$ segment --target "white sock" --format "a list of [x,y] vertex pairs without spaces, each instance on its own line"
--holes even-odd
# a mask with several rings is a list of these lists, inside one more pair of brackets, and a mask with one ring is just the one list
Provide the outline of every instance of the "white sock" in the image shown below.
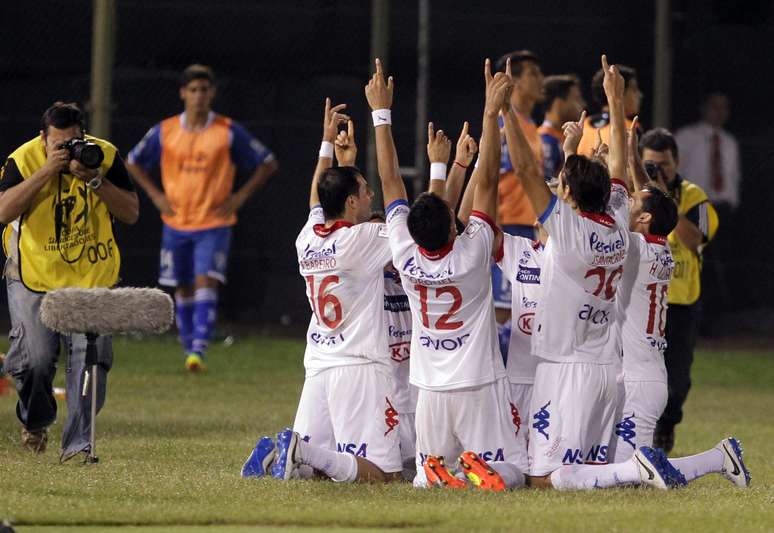
[[639,484],[641,479],[638,467],[633,461],[624,461],[626,462],[603,465],[565,465],[554,471],[550,477],[552,485],[559,490],[588,490],[598,488],[605,488],[630,484]]
[[525,485],[525,477],[521,470],[516,465],[512,463],[501,461],[494,461],[487,464],[498,473],[505,483],[507,488],[510,489],[521,487]]
[[357,462],[353,454],[345,453],[341,453],[315,446],[303,440],[299,440],[296,450],[297,455],[296,460],[313,468],[322,472],[335,481],[344,482],[352,482],[356,480],[358,471]]
[[721,473],[724,462],[724,456],[721,450],[714,448],[702,453],[691,456],[680,458],[669,458],[669,462],[682,473],[689,482],[695,479],[710,473]]

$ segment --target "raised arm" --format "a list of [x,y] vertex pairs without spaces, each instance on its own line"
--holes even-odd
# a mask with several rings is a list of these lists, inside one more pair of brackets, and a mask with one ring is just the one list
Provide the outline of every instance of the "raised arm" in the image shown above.
[[393,80],[391,76],[385,84],[381,62],[377,57],[376,62],[376,71],[365,88],[366,98],[371,109],[374,122],[376,143],[378,170],[381,181],[385,209],[396,200],[407,200],[405,186],[399,172],[398,160],[391,129],[391,107],[393,99]]
[[334,144],[336,160],[339,166],[356,166],[357,146],[355,140],[354,122],[350,119],[347,123],[347,130],[339,131]]
[[332,166],[334,151],[333,143],[336,139],[338,131],[338,124],[351,120],[348,116],[339,112],[346,108],[346,104],[340,104],[332,107],[330,98],[326,98],[325,103],[322,142],[316,167],[314,173],[311,186],[309,203],[310,209],[320,204],[317,188],[317,184],[319,177],[324,171]]
[[615,65],[609,66],[606,55],[602,55],[601,60],[604,74],[603,87],[609,104],[610,122],[611,127],[610,131],[608,165],[611,178],[623,180],[627,185],[627,189],[631,189],[631,183],[627,176],[626,137],[624,106],[623,100],[624,96],[625,81]]
[[[514,112],[508,103],[507,108],[503,111],[504,127],[509,156],[515,173],[519,177],[522,186],[535,212],[539,215],[545,211],[551,198],[551,192],[545,181],[542,169],[536,160]],[[508,76],[510,77],[509,67]]]
[[428,136],[427,153],[431,164],[430,169],[430,175],[429,192],[437,195],[445,200],[447,172],[448,161],[450,157],[451,149],[451,142],[442,130],[435,133],[433,123],[429,121],[428,126]]
[[456,146],[455,158],[447,176],[445,196],[444,198],[449,206],[453,209],[455,209],[460,199],[465,180],[466,172],[474,157],[478,150],[477,144],[474,138],[468,133],[469,127],[468,121],[464,122],[462,130]]

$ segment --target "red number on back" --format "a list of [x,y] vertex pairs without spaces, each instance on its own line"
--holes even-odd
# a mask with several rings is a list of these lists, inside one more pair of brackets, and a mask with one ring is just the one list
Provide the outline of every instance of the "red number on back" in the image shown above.
[[[658,284],[652,283],[645,287],[650,293],[650,297],[648,319],[646,330],[646,334],[653,334],[654,330],[656,314],[658,317],[658,330],[659,336],[664,336],[665,324],[665,319],[664,314],[666,310],[665,301],[668,291],[668,285],[663,284],[660,292],[658,304],[656,301],[657,298]],[[658,313],[656,310],[657,304],[658,306]]]
[[623,270],[623,266],[620,266],[608,274],[606,270],[603,266],[598,266],[586,272],[584,279],[587,279],[592,276],[597,276],[599,281],[592,295],[599,297],[604,287],[604,295],[600,297],[605,300],[611,300],[615,295],[617,284],[621,277]]
[[[434,327],[439,330],[452,330],[460,328],[464,325],[464,321],[458,321],[450,322],[450,319],[458,312],[462,305],[462,295],[458,288],[454,286],[446,286],[435,289],[435,297],[439,299],[442,294],[450,294],[453,298],[452,304],[448,311],[437,320]],[[416,283],[415,288],[418,292],[420,297],[420,312],[422,319],[423,327],[430,327],[429,323],[427,297],[428,299],[428,287]]]
[[[309,295],[312,310],[317,320],[318,326],[321,322],[327,327],[331,329],[335,328],[341,323],[342,319],[343,313],[340,301],[331,293],[325,293],[328,286],[339,282],[339,277],[334,275],[330,275],[323,278],[320,284],[319,291],[315,299],[314,280],[314,276],[308,274],[305,278],[309,286]],[[326,317],[326,309],[329,305],[333,305],[333,319]]]

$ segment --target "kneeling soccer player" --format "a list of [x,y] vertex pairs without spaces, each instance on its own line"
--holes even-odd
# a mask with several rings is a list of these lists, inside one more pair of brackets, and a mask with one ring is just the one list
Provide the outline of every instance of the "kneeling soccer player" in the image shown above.
[[308,330],[305,358],[306,377],[293,428],[277,434],[276,453],[271,438],[262,438],[243,469],[243,475],[264,475],[271,464],[272,477],[288,480],[295,477],[310,478],[317,471],[336,481],[388,481],[399,479],[402,468],[399,445],[398,414],[391,401],[392,377],[383,313],[383,299],[374,295],[384,295],[384,268],[390,259],[386,228],[381,224],[368,223],[372,194],[360,172],[353,166],[331,167],[338,124],[349,119],[340,112],[345,105],[332,107],[326,99],[323,139],[310,197],[310,215],[296,242],[300,272],[306,282],[307,294],[313,314]]

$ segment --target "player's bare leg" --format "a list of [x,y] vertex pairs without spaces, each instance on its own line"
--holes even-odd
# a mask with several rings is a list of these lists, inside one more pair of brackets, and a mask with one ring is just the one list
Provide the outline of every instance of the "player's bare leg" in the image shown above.
[[295,432],[288,428],[277,435],[277,456],[272,466],[272,476],[278,479],[288,480],[294,478],[294,473],[301,465],[306,465],[317,471],[321,472],[334,481],[343,482],[390,482],[402,479],[401,471],[387,473],[363,457],[357,457],[350,453],[342,453],[313,445],[305,441]]

